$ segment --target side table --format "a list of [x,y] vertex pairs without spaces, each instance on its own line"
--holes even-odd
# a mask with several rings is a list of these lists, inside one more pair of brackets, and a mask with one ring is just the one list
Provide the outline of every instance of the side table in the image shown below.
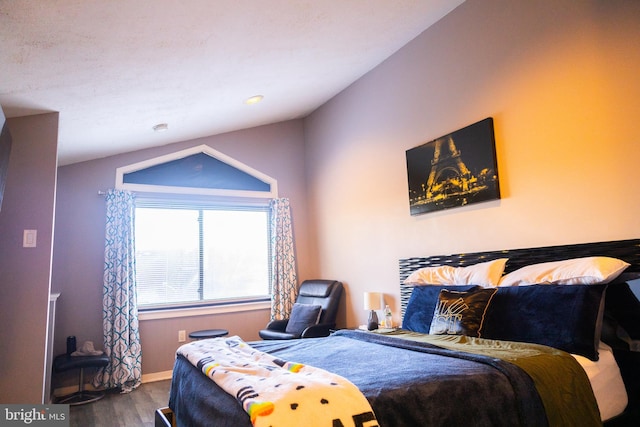
[[62,354],[54,358],[53,366],[55,372],[63,372],[72,369],[79,369],[79,380],[78,391],[65,396],[60,397],[56,399],[55,403],[65,403],[71,405],[79,405],[89,403],[100,399],[105,396],[103,391],[86,391],[84,388],[84,368],[99,368],[106,367],[110,362],[110,358],[104,354],[93,356],[70,356],[66,354]]
[[229,334],[228,330],[224,329],[209,329],[207,330],[202,330],[191,332],[189,334],[189,338],[195,339],[197,340],[209,338],[215,338],[225,336]]

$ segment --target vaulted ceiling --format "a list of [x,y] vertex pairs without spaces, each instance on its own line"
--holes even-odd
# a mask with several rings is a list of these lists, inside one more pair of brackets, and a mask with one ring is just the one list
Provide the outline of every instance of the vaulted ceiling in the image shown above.
[[[59,163],[63,165],[124,152],[306,116],[380,63],[465,0],[115,0],[0,0],[0,104],[8,118],[54,111],[60,112],[59,135]],[[257,94],[264,97],[260,103],[249,105],[244,101]],[[168,130],[153,132],[154,125],[166,123]]]

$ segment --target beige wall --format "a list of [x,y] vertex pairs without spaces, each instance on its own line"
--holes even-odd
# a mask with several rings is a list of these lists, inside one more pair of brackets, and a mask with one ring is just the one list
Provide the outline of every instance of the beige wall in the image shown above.
[[[204,144],[276,179],[280,197],[288,197],[291,203],[295,236],[297,244],[299,276],[301,280],[314,277],[317,271],[313,262],[307,255],[309,246],[306,192],[304,186],[304,149],[302,120],[294,120],[180,143],[59,167],[52,289],[61,293],[58,303],[55,345],[56,353],[64,353],[67,335],[75,335],[79,344],[87,340],[93,341],[97,348],[103,348],[102,319],[102,280],[103,276],[105,211],[104,198],[97,195],[98,191],[114,187],[116,168],[187,148]],[[266,325],[269,318],[268,309],[234,314],[223,314],[171,319],[140,321],[143,375],[170,370],[178,347],[178,330],[192,331],[201,329],[224,328],[246,340],[258,340],[258,330]],[[73,378],[60,376],[54,385],[73,384]]]
[[[469,0],[305,120],[310,205],[317,244],[314,248],[322,275],[342,279],[351,289],[346,321],[351,327],[365,322],[362,291],[385,291],[399,321],[398,258],[406,257],[640,237],[640,186],[636,171],[639,156],[640,73],[640,3],[631,1],[563,0],[529,1]],[[489,116],[494,118],[502,200],[413,217],[409,215],[405,151]]]
[[[26,117],[7,119],[13,141],[0,220],[0,403],[43,403],[45,352],[51,269],[57,153],[58,113],[51,113]],[[37,246],[33,248],[22,248],[24,229],[37,229]]]

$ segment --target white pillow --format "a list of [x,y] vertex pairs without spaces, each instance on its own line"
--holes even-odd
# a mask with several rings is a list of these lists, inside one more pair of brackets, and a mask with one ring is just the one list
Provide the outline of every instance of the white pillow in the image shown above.
[[513,286],[537,284],[558,284],[565,285],[609,283],[621,274],[630,264],[616,258],[602,257],[587,257],[551,262],[534,264],[521,268],[502,277],[498,286]]
[[436,267],[427,267],[419,269],[411,273],[403,283],[409,283],[427,285],[478,285],[484,287],[496,287],[504,270],[507,258],[499,259],[463,267],[440,266]]

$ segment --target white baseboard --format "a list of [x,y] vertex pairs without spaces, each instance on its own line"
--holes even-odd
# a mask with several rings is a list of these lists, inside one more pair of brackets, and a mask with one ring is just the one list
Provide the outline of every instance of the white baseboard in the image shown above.
[[[147,374],[143,374],[141,379],[142,383],[148,383],[157,381],[168,380],[172,379],[172,370],[171,370]],[[53,395],[57,397],[62,396],[73,393],[79,390],[77,385],[70,385],[72,386],[67,386],[54,389]],[[87,391],[93,391],[98,390],[90,383],[85,383],[84,389]]]
[[165,371],[148,374],[143,374],[142,377],[142,383],[154,382],[157,381],[166,380],[170,380],[172,377],[172,370],[169,370]]

